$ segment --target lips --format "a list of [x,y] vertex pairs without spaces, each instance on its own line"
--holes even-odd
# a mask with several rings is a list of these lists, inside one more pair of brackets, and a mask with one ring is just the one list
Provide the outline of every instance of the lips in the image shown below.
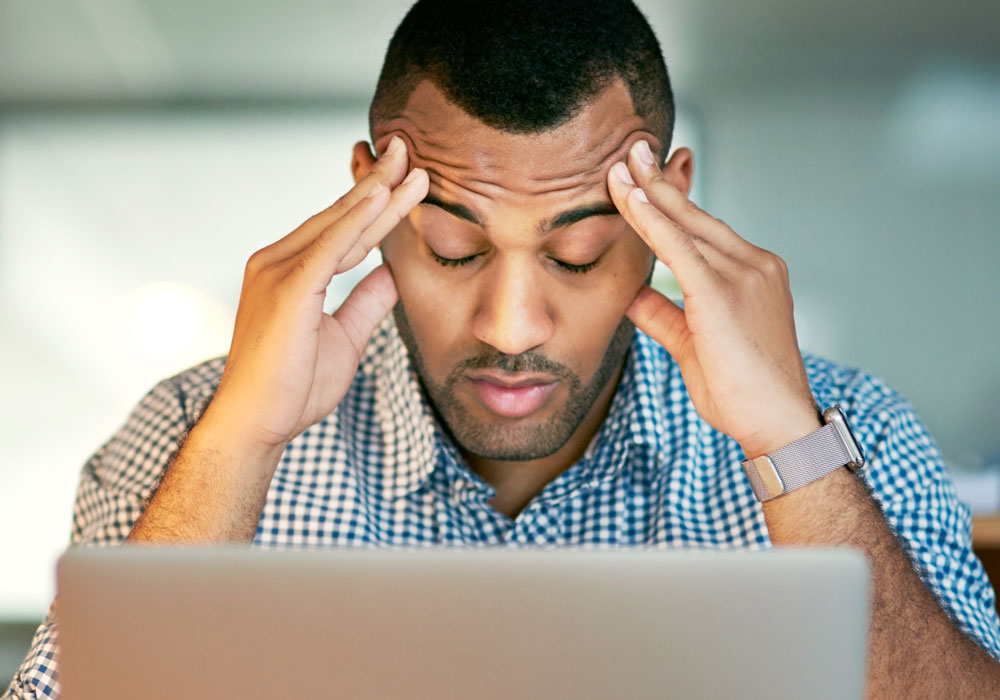
[[543,405],[556,386],[556,382],[543,380],[536,378],[522,378],[514,382],[505,382],[493,377],[471,377],[471,384],[474,392],[483,406],[494,413],[507,418],[519,418],[527,416],[536,411]]

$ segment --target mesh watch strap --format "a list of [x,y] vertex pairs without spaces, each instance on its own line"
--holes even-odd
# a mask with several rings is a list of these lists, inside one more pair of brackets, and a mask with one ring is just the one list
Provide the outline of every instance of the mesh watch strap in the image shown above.
[[[758,466],[753,459],[742,463],[755,492],[762,501],[803,486],[851,462],[851,457],[838,435],[834,425],[829,423],[818,430],[767,455],[780,477],[783,488],[779,493],[772,493],[759,472]],[[767,498],[760,498],[761,494],[767,494]]]
[[741,463],[757,498],[761,501],[766,501],[816,480],[843,466],[857,471],[865,465],[865,457],[860,445],[854,437],[846,418],[838,404],[826,410],[823,415],[826,424],[818,430],[772,453]]

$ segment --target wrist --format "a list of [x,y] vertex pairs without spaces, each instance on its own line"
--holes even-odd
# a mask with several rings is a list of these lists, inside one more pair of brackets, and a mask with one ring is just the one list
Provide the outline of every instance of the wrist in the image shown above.
[[287,441],[271,442],[263,441],[244,425],[232,418],[233,413],[223,410],[213,402],[201,418],[191,430],[183,448],[195,452],[212,452],[223,463],[230,464],[232,468],[254,473],[267,472],[271,475],[287,445]]
[[766,432],[738,441],[747,459],[752,459],[772,452],[792,443],[821,428],[824,423],[820,412],[814,408],[809,410],[800,411],[774,426]]
[[765,502],[809,484],[842,467],[857,471],[864,467],[865,461],[863,449],[854,436],[846,416],[840,406],[835,404],[823,412],[823,426],[778,448],[748,459],[742,462],[743,469],[758,500]]

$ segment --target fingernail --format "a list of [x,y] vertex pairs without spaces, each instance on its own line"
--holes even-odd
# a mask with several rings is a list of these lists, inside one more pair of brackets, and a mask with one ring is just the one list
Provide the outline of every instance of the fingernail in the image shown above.
[[638,187],[635,191],[635,198],[645,203],[649,203],[649,199],[644,190]]
[[376,181],[372,187],[369,192],[366,196],[366,198],[373,198],[379,195],[385,187],[380,183]]
[[391,156],[398,152],[403,145],[402,139],[398,136],[393,136],[389,143],[385,153],[386,156]]
[[642,163],[648,167],[655,166],[655,160],[648,143],[644,140],[640,140],[637,144],[636,153],[637,156]]
[[635,186],[635,182],[630,173],[627,166],[624,162],[618,162],[613,167],[614,175],[621,181],[628,185]]
[[416,180],[418,176],[418,168],[415,168],[410,171],[406,177],[402,182],[400,186],[406,185]]

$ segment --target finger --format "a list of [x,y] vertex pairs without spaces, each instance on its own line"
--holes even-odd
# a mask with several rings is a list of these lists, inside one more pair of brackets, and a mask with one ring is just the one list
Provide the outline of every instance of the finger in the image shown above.
[[652,250],[658,259],[671,269],[685,293],[709,281],[714,269],[704,253],[713,254],[709,251],[700,249],[695,239],[651,204],[642,189],[636,187],[623,163],[618,163],[610,169],[608,185],[613,201],[628,223]]
[[366,197],[357,203],[339,219],[323,230],[302,251],[282,262],[282,266],[288,270],[288,274],[293,275],[306,284],[313,293],[324,293],[344,257],[362,236],[367,228],[373,224],[384,210],[391,198],[387,188],[379,184],[371,189]]
[[335,273],[338,274],[350,269],[362,261],[384,238],[390,232],[426,197],[429,186],[429,179],[424,169],[414,168],[400,186],[393,191],[389,203],[373,224],[368,227],[360,238],[343,257]]
[[405,142],[398,136],[393,136],[383,154],[376,162],[367,175],[363,178],[350,190],[329,207],[309,218],[293,231],[275,243],[262,250],[266,257],[275,261],[288,258],[300,252],[307,246],[324,230],[337,221],[360,202],[378,185],[392,189],[399,185],[407,174],[408,158]]
[[626,312],[629,319],[640,329],[663,346],[675,359],[679,359],[690,336],[690,332],[683,309],[660,293],[648,286],[644,286],[639,292]]
[[377,267],[358,283],[338,309],[332,315],[341,325],[348,338],[359,354],[363,350],[376,326],[394,306],[398,299],[398,291],[389,268],[383,264]]
[[725,224],[702,210],[678,189],[664,179],[647,142],[641,139],[632,145],[627,158],[628,168],[638,186],[642,187],[650,200],[660,211],[673,220],[682,228],[705,239],[721,250],[733,254],[750,252],[751,245]]
[[400,184],[407,174],[409,160],[408,153],[405,143],[401,137],[394,135],[388,143],[385,152],[377,159],[367,175],[363,178],[349,191],[336,202],[318,215],[321,219],[318,225],[329,225],[331,219],[336,219],[366,196],[372,187],[379,183],[383,184],[391,190]]

